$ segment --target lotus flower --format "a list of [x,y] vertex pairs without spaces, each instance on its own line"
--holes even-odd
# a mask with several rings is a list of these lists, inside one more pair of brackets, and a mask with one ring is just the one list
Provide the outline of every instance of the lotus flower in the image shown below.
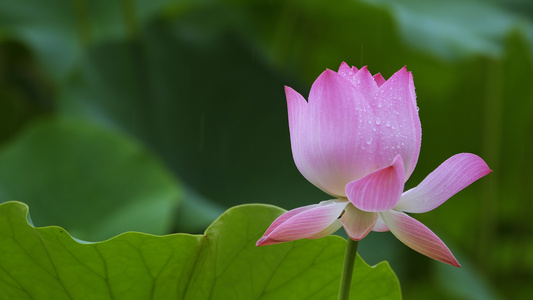
[[312,85],[308,102],[298,93],[289,87],[285,87],[288,109],[291,145],[294,161],[301,174],[314,185],[334,198],[320,203],[297,208],[287,212],[274,221],[257,243],[257,247],[305,238],[314,239],[330,235],[343,226],[350,238],[354,240],[361,240],[371,231],[389,231],[407,246],[431,258],[455,266],[459,264],[447,246],[430,229],[406,213],[423,213],[434,209],[458,192],[492,171],[481,158],[473,154],[463,153],[452,156],[440,165],[416,187],[403,193],[404,185],[416,167],[421,145],[421,128],[412,74],[404,67],[387,80],[379,74],[372,76],[365,66],[359,70],[342,62],[338,72],[325,70]]

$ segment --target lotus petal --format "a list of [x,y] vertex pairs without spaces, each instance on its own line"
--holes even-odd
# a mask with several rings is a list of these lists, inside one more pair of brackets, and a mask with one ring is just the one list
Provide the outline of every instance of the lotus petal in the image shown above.
[[350,238],[357,241],[365,237],[372,229],[378,218],[378,213],[372,212],[367,212],[360,210],[351,204],[348,204],[345,209],[345,213],[343,215],[341,219],[342,224]]
[[331,230],[330,226],[338,219],[349,201],[330,200],[324,201],[318,204],[301,207],[290,211],[282,215],[272,223],[262,238],[257,241],[256,246],[261,246],[296,240],[304,238],[316,238],[318,234],[326,230]]
[[404,171],[402,157],[397,155],[392,165],[373,172],[361,179],[349,183],[346,187],[346,194],[348,198],[353,205],[361,210],[369,212],[379,212],[392,209],[398,201],[402,193],[404,186]]
[[404,213],[391,210],[392,211],[382,212],[381,215],[384,221],[392,233],[407,246],[418,252],[436,260],[458,267],[461,267],[446,245],[428,228],[420,222]]
[[481,158],[476,155],[468,153],[460,153],[451,157],[444,162],[431,173],[416,187],[405,192],[401,197],[394,209],[401,211],[417,213],[421,213],[429,211],[439,206],[455,194],[475,181],[491,172],[487,164]]

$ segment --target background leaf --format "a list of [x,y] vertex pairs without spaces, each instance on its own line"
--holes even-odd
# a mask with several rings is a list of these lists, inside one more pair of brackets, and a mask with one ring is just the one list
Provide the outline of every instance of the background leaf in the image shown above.
[[63,119],[41,121],[28,128],[24,134],[0,151],[0,201],[15,199],[23,199],[36,208],[32,216],[34,224],[47,225],[58,224],[68,229],[76,238],[93,241],[104,240],[126,231],[138,230],[156,234],[167,233],[174,224],[172,217],[181,200],[182,192],[175,178],[155,159],[145,150],[131,140],[121,135],[90,123]]
[[[266,227],[284,210],[268,205],[246,205],[232,208],[219,217],[207,230],[204,235],[177,234],[164,236],[155,236],[138,233],[126,233],[104,242],[85,244],[76,243],[61,227],[33,228],[26,221],[28,206],[18,202],[8,202],[0,205],[0,233],[2,237],[0,263],[0,295],[7,299],[192,299],[196,300],[207,299],[336,299],[345,245],[345,240],[334,236],[316,240],[305,240],[264,247],[256,247],[255,242],[261,237]],[[354,295],[362,299],[401,299],[399,284],[396,277],[386,262],[371,268],[358,257],[352,288]]]

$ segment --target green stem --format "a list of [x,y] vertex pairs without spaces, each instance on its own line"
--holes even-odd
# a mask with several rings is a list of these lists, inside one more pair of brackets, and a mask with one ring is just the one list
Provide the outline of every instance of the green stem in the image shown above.
[[341,282],[340,284],[338,300],[349,300],[349,296],[352,278],[356,256],[357,252],[358,242],[348,238],[348,240],[344,259],[343,268],[341,276]]

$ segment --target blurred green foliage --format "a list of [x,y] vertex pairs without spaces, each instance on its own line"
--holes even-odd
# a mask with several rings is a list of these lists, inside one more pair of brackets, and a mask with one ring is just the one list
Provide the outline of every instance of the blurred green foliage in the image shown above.
[[[82,192],[106,182],[119,184],[127,193],[109,193],[110,206],[129,208],[128,201],[153,201],[156,210],[165,209],[158,193],[130,196],[133,191],[143,188],[143,176],[120,176],[134,170],[137,166],[118,166],[112,172],[102,166],[108,159],[126,161],[124,150],[133,147],[153,163],[154,172],[171,181],[177,198],[175,210],[165,211],[175,231],[201,232],[224,208],[240,203],[272,203],[288,209],[328,198],[301,177],[291,159],[283,85],[289,85],[306,96],[314,79],[326,68],[337,69],[341,61],[360,67],[368,64],[371,73],[381,72],[386,78],[406,64],[414,76],[423,130],[423,141],[419,163],[407,186],[414,186],[444,160],[457,152],[473,152],[483,157],[494,172],[462,192],[435,211],[417,217],[437,232],[458,256],[464,267],[453,271],[410,250],[386,234],[372,234],[360,244],[361,255],[372,264],[386,258],[399,275],[405,299],[521,299],[533,293],[533,224],[529,215],[533,206],[528,188],[533,180],[533,162],[527,156],[533,144],[533,2],[526,0],[414,1],[367,0],[363,1],[195,0],[170,1],[6,0],[0,1],[0,138],[3,145],[0,156],[10,160],[1,166],[0,201],[15,200],[37,204],[32,210],[37,226],[60,225],[68,230],[90,226],[82,222],[91,198],[104,192],[78,197]],[[99,176],[79,177],[84,171],[74,164],[76,183],[60,181],[57,175],[62,157],[75,159],[77,149],[58,142],[61,130],[39,139],[39,144],[19,153],[10,153],[27,137],[50,128],[65,118],[78,119],[84,124],[70,127],[80,139],[100,145],[97,151],[88,151],[96,163],[83,166]],[[59,195],[74,202],[53,213],[44,209],[52,201],[48,195]],[[45,184],[35,176],[10,177],[9,173],[50,175]],[[116,228],[156,233],[151,227]],[[40,150],[57,151],[56,160],[43,163],[51,157]],[[154,215],[149,213],[139,224],[152,222]],[[101,128],[108,128],[109,133],[93,134]],[[41,159],[42,166],[28,163]],[[60,216],[70,216],[72,223]]]

